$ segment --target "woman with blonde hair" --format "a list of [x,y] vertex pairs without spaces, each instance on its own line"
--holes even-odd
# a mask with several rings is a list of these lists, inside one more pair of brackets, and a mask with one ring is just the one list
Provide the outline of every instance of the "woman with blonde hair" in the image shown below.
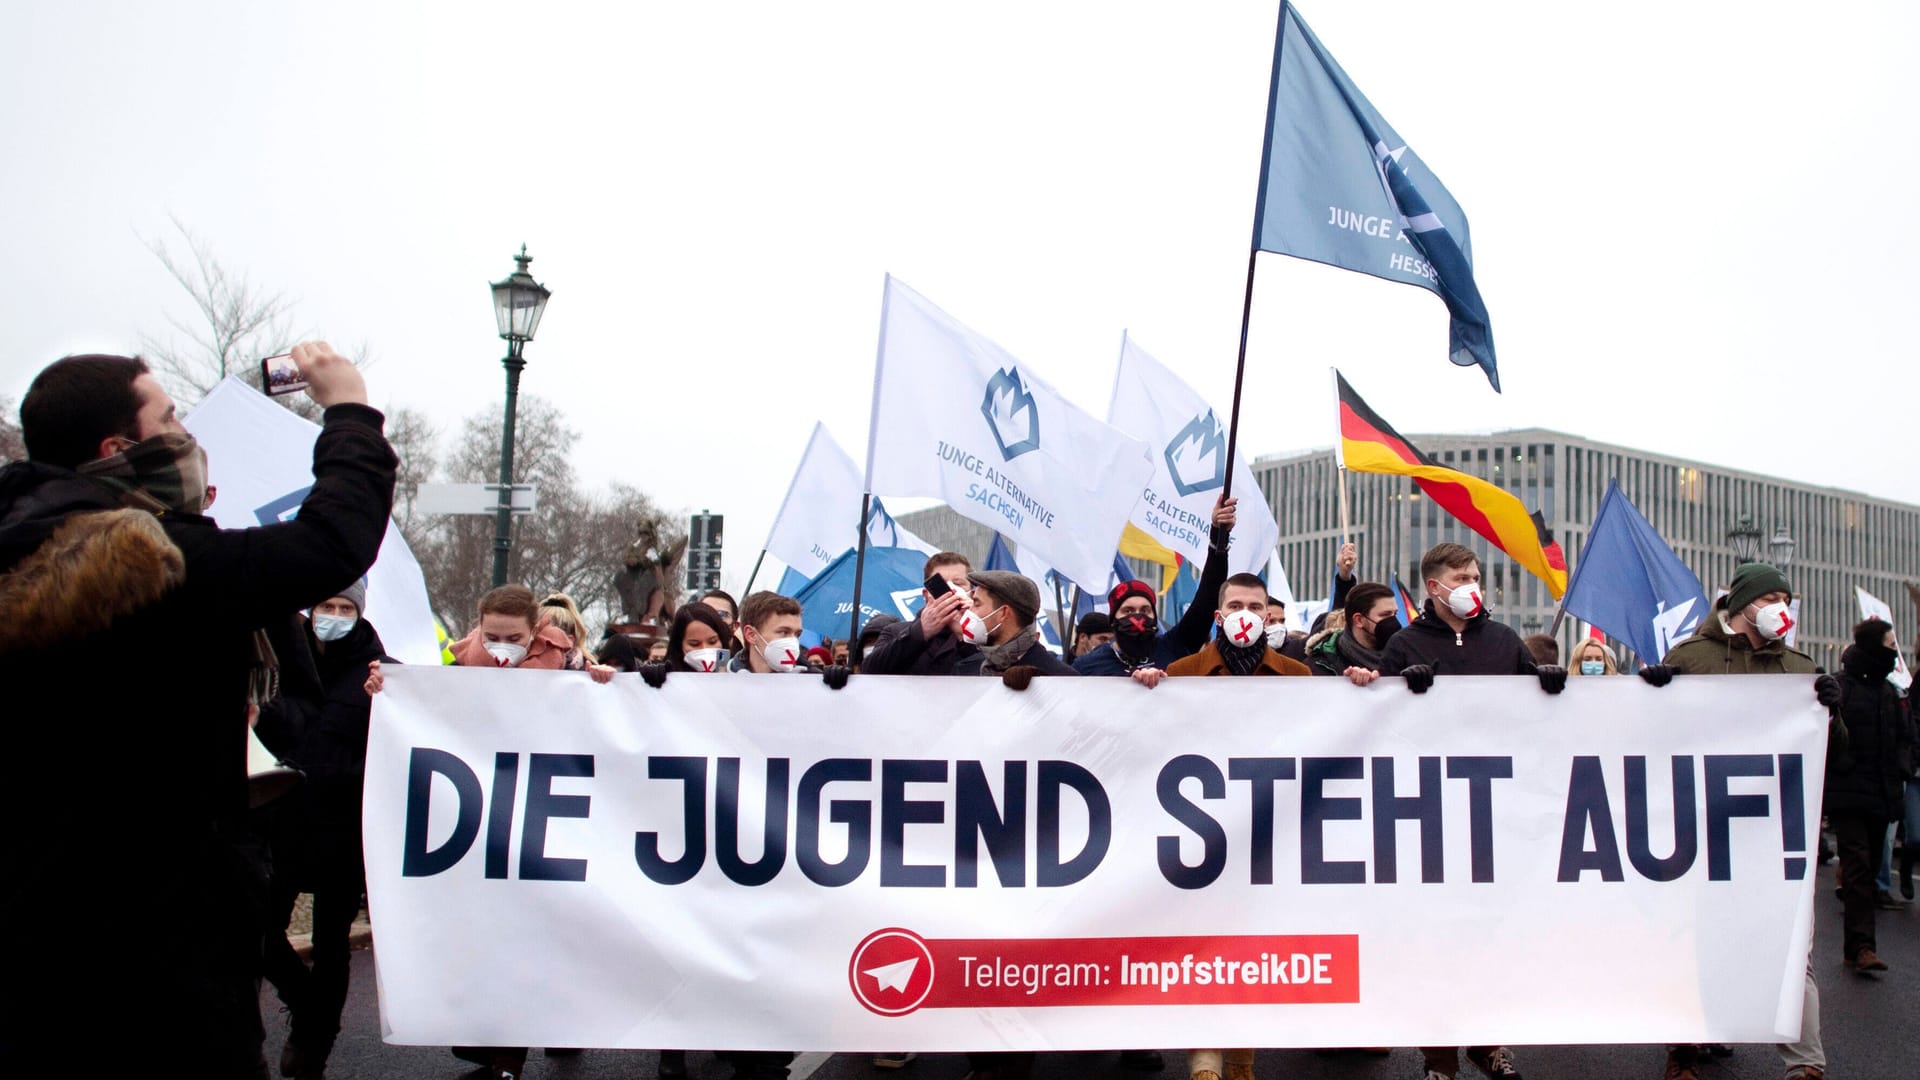
[[564,593],[552,593],[540,602],[538,615],[570,637],[574,645],[567,657],[566,668],[570,670],[579,670],[597,662],[594,653],[585,645],[585,626],[584,619],[571,597]]
[[1613,675],[1619,673],[1619,668],[1612,652],[1599,640],[1592,638],[1580,639],[1570,652],[1566,668],[1570,673],[1585,675]]

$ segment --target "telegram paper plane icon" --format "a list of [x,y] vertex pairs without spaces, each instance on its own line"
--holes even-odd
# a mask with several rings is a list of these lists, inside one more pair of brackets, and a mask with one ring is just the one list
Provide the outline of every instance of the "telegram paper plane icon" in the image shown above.
[[920,961],[918,957],[866,970],[862,973],[876,979],[876,991],[890,989],[904,993]]

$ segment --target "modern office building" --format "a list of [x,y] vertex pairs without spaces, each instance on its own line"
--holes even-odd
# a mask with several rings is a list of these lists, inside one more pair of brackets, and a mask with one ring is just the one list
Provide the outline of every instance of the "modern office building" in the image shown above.
[[[1739,549],[1785,566],[1802,602],[1798,646],[1832,671],[1860,616],[1855,588],[1864,589],[1892,607],[1902,646],[1910,651],[1916,639],[1915,609],[1904,583],[1920,581],[1920,507],[1612,445],[1554,431],[1532,428],[1478,435],[1408,435],[1411,442],[1442,464],[1496,483],[1542,513],[1572,567],[1577,567],[1592,519],[1612,479],[1700,579],[1710,598],[1730,580]],[[1385,581],[1395,576],[1421,599],[1420,556],[1432,545],[1449,540],[1481,552],[1486,590],[1496,617],[1525,635],[1551,628],[1558,608],[1544,584],[1446,514],[1405,477],[1352,473],[1345,476],[1352,539],[1359,545],[1361,578]],[[1326,597],[1342,535],[1338,475],[1331,448],[1257,458],[1252,468],[1280,528],[1279,554],[1297,598]],[[983,559],[993,533],[944,507],[899,516],[902,524],[937,546]],[[1589,628],[1567,617],[1558,634],[1564,651]]]
[[[1802,601],[1798,646],[1832,671],[1860,616],[1855,588],[1863,588],[1892,607],[1903,647],[1912,648],[1917,622],[1904,582],[1920,580],[1920,507],[1616,446],[1545,429],[1529,428],[1482,435],[1408,435],[1410,441],[1441,464],[1492,481],[1542,512],[1572,567],[1577,567],[1589,526],[1611,479],[1700,579],[1710,598],[1730,580],[1740,547],[1786,567]],[[1485,584],[1496,616],[1524,634],[1550,627],[1558,607],[1544,584],[1447,515],[1405,477],[1348,473],[1345,478],[1352,536],[1359,546],[1361,577],[1378,580],[1394,574],[1420,598],[1419,558],[1431,545],[1452,540],[1482,554]],[[1331,449],[1257,458],[1251,466],[1280,527],[1280,556],[1297,596],[1323,595],[1341,537],[1338,469]],[[1587,628],[1568,618],[1558,634],[1564,649]]]

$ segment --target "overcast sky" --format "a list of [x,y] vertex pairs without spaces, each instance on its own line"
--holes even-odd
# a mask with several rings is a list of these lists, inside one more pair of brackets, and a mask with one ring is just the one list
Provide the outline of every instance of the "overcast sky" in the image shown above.
[[[9,210],[0,280],[0,393],[16,400],[39,367],[70,350],[131,351],[187,302],[142,244],[178,216],[232,266],[297,300],[299,321],[340,343],[370,342],[374,401],[424,408],[449,434],[466,414],[499,409],[503,379],[487,288],[525,241],[554,297],[528,354],[523,390],[555,401],[582,435],[573,456],[587,482],[633,482],[669,507],[728,515],[727,581],[742,584],[815,419],[863,456],[883,273],[890,271],[1025,362],[1093,414],[1104,414],[1123,328],[1225,411],[1231,386],[1277,8],[1274,3],[1025,3],[942,4],[20,4],[0,41],[0,201]],[[1920,217],[1913,213],[1920,9],[1910,4],[1454,3],[1322,0],[1300,11],[1359,87],[1446,184],[1470,216],[1477,280],[1490,312],[1506,394],[1446,360],[1445,307],[1428,292],[1278,256],[1260,257],[1241,447],[1254,455],[1329,444],[1331,363],[1402,431],[1472,431],[1536,425],[1685,457],[1920,503],[1912,446],[1914,294],[1920,293]]]

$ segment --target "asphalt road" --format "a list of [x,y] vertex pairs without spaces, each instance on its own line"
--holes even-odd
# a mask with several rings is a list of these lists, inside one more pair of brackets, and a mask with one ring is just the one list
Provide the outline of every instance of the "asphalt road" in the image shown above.
[[[1838,1080],[1884,1080],[1920,1076],[1920,910],[1878,913],[1878,949],[1892,970],[1874,978],[1849,973],[1839,962],[1840,917],[1830,865],[1823,867],[1818,898],[1814,968],[1822,999],[1823,1034],[1830,1076]],[[341,1036],[327,1069],[332,1080],[410,1077],[455,1079],[472,1071],[445,1049],[387,1045],[380,1040],[372,955],[364,950],[354,954],[353,979]],[[1519,1065],[1530,1080],[1655,1080],[1662,1075],[1664,1047],[1628,1045],[1596,1047],[1550,1046],[1516,1048]],[[1382,1057],[1358,1052],[1326,1056],[1303,1050],[1262,1051],[1255,1062],[1259,1080],[1412,1080],[1422,1075],[1418,1051],[1402,1048]],[[867,1056],[807,1054],[796,1062],[793,1080],[958,1080],[967,1071],[963,1055],[926,1055],[901,1070],[875,1070]],[[656,1055],[645,1051],[588,1050],[574,1057],[549,1059],[535,1050],[526,1068],[526,1080],[655,1080]],[[1121,1071],[1114,1053],[1043,1054],[1036,1068],[1036,1080],[1150,1080],[1151,1074]],[[1704,1065],[1703,1080],[1779,1080],[1784,1071],[1772,1046],[1740,1046],[1734,1056]],[[276,1062],[285,1036],[285,1018],[269,988],[263,995],[269,1062]],[[731,1070],[707,1053],[690,1055],[692,1080],[726,1080]],[[1501,957],[1522,983],[1530,966],[1553,962],[1551,957]],[[1165,1079],[1185,1080],[1184,1050],[1167,1050]],[[1467,1066],[1462,1077],[1480,1075]]]

